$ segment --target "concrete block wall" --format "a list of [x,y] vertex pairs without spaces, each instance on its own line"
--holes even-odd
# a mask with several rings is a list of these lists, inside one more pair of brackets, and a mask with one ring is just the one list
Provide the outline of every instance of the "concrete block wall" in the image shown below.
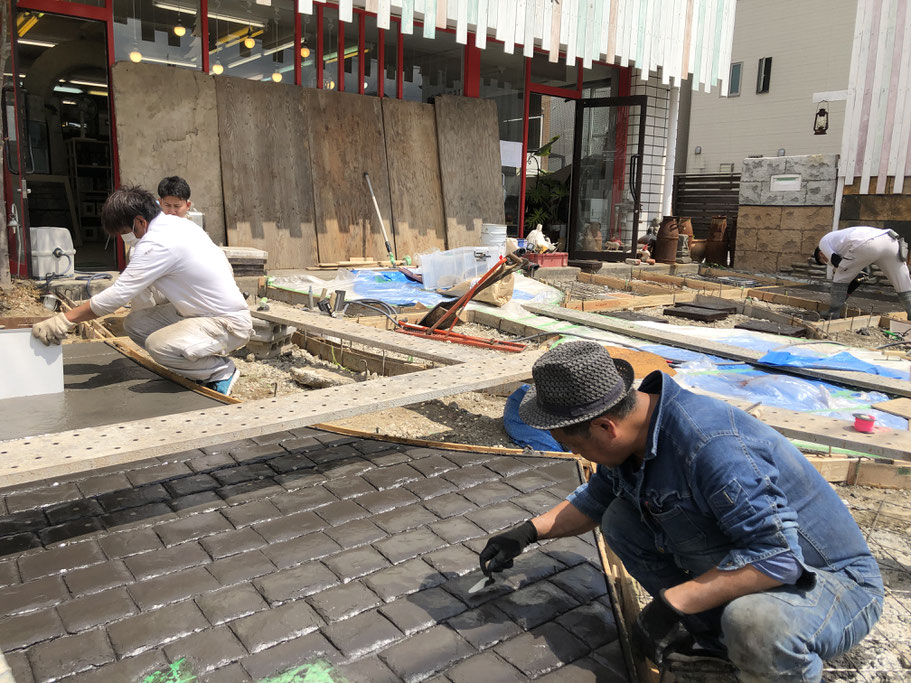
[[[736,241],[735,265],[738,269],[771,273],[797,262],[803,262],[811,255],[821,237],[831,230],[834,219],[834,205],[836,186],[838,156],[834,154],[752,158],[743,159]],[[800,190],[783,192],[770,190],[772,175],[800,175]]]
[[[892,181],[890,177],[886,187],[888,194],[859,194],[860,179],[851,185],[845,186],[839,220],[839,228],[861,225],[867,225],[894,230],[911,242],[911,178],[905,178],[903,186],[903,192],[899,194],[892,194]],[[876,179],[871,177],[870,188],[876,188]]]

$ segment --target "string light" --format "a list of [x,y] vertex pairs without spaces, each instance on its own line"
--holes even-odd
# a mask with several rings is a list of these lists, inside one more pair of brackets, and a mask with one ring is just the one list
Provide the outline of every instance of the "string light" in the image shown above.
[[328,89],[331,90],[335,89],[336,84],[334,80],[329,80],[328,85]]
[[272,81],[278,83],[282,81],[282,74],[276,71],[271,76]]
[[311,52],[309,48],[305,44],[301,49],[301,57],[305,59],[306,59],[310,56]]
[[244,46],[248,49],[253,49],[255,46],[255,40],[252,35],[252,28],[248,28],[248,32],[246,37],[243,42]]
[[212,66],[211,71],[214,75],[219,75],[223,73],[224,69],[224,67],[219,63],[221,62],[217,62]]
[[186,33],[186,27],[179,23],[173,27],[173,31],[175,35],[179,37],[183,37]]
[[129,55],[130,60],[135,63],[138,63],[142,61],[142,56],[141,52],[137,49],[130,52]]

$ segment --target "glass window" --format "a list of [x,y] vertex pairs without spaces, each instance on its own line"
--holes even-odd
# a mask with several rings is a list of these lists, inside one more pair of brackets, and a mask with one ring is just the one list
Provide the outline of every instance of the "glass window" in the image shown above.
[[772,61],[772,57],[767,57],[765,58],[760,58],[758,66],[757,85],[756,93],[769,93]]
[[729,97],[740,96],[741,86],[742,62],[731,63],[728,92]]
[[398,40],[401,27],[399,22],[393,20],[390,24],[390,28],[384,31],[384,77],[384,84],[383,97],[397,98],[398,47]]
[[464,46],[457,43],[455,34],[438,30],[433,40],[424,39],[421,34],[420,24],[415,21],[414,34],[404,36],[404,84],[403,99],[422,102],[430,102],[434,96],[442,94],[461,95],[463,91],[463,72]]
[[343,88],[344,92],[359,93],[361,88],[360,83],[360,66],[359,43],[360,27],[359,16],[355,14],[352,22],[344,25],[344,41],[345,47],[343,56],[344,64],[344,81]]
[[201,68],[201,48],[198,0],[113,0],[113,34],[115,50],[115,61],[148,62],[195,69]]
[[215,75],[221,74],[255,80],[293,83],[294,71],[294,7],[291,0],[273,0],[272,4],[267,6],[241,0],[209,0],[208,15],[210,58],[210,71]]
[[338,9],[326,6],[323,10],[323,65],[322,88],[332,90],[338,87],[339,23]]
[[364,52],[363,57],[365,66],[364,71],[364,94],[371,95],[378,95],[378,81],[380,69],[378,62],[378,29],[376,21],[376,17],[369,15],[365,17],[364,30]]
[[[517,235],[520,216],[519,201],[523,163],[522,155],[525,85],[525,59],[519,54],[507,54],[491,45],[489,49],[481,50],[479,94],[481,98],[494,100],[497,106],[501,155],[501,171],[504,190],[505,214],[509,235]],[[535,122],[538,137],[540,137],[539,115]],[[530,141],[537,139],[530,126],[529,135]],[[537,96],[537,107],[540,112],[540,97]]]
[[572,65],[567,65],[564,59],[557,63],[550,62],[547,54],[535,52],[531,62],[531,82],[537,84],[576,90],[578,81],[578,62]]
[[317,87],[316,65],[318,40],[317,33],[318,26],[316,15],[300,14],[302,34],[300,55],[301,59],[301,84],[305,87]]

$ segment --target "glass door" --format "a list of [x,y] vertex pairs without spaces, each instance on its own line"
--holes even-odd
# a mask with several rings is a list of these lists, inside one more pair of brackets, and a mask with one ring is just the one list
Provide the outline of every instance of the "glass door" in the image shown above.
[[[28,191],[24,169],[29,170],[32,166],[32,160],[28,153],[28,145],[21,145],[23,129],[20,123],[20,113],[25,111],[27,105],[15,86],[15,80],[11,74],[16,72],[14,66],[10,66],[11,73],[3,75],[2,98],[2,120],[4,145],[3,162],[4,171],[3,175],[5,203],[3,209],[6,213],[10,272],[14,277],[29,278],[30,246],[29,241],[24,236],[27,229],[28,205]],[[7,61],[8,65],[15,62]]]
[[635,255],[640,209],[642,173],[642,153],[644,146],[647,96],[630,96],[626,97],[583,99],[576,102],[573,166],[578,171],[573,173],[570,206],[569,254],[571,259],[590,259],[606,261],[622,260]]

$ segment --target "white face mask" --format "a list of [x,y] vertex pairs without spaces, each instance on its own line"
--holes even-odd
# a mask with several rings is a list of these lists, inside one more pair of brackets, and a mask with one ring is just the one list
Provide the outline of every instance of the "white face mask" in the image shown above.
[[131,247],[135,245],[139,240],[132,231],[131,232],[123,234],[121,236],[123,240],[126,245]]

